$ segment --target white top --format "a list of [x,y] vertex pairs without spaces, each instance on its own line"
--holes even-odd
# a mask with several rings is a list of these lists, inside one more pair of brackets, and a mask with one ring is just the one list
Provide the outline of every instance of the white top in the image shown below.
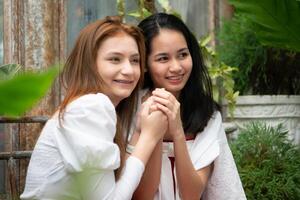
[[144,170],[144,164],[138,158],[131,156],[127,159],[121,176],[117,182],[115,182],[114,170],[120,166],[120,152],[118,147],[113,141],[116,130],[116,116],[115,109],[108,97],[100,93],[84,95],[73,101],[67,106],[61,126],[57,115],[48,121],[43,129],[34,149],[29,165],[26,180],[25,189],[20,199],[85,199],[89,200],[100,199],[118,199],[122,200],[131,199],[132,195],[138,184]]
[[[234,160],[230,149],[227,140],[224,129],[222,125],[222,118],[220,112],[215,112],[202,132],[197,135],[195,139],[186,141],[189,154],[192,162],[196,170],[199,170],[213,163],[214,163],[213,171],[207,186],[200,200],[242,200],[246,198]],[[160,184],[154,199],[157,200],[180,200],[178,192],[179,190],[176,181],[176,172],[174,167],[172,175],[172,167],[169,157],[174,157],[173,142],[163,142],[163,147],[162,164]],[[139,106],[141,102],[141,98],[146,92],[145,90],[141,92],[139,100]],[[174,194],[173,175],[174,174],[176,190]]]

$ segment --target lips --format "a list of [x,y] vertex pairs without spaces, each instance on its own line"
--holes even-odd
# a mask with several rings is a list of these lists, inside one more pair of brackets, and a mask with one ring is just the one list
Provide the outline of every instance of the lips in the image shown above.
[[122,84],[131,84],[135,82],[131,80],[130,80],[113,80],[116,82]]
[[171,83],[180,83],[183,79],[184,74],[179,74],[181,75],[167,76],[166,79]]

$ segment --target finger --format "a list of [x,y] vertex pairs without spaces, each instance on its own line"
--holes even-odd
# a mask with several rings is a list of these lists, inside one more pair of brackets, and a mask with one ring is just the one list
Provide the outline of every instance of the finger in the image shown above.
[[157,108],[163,112],[169,119],[172,113],[168,108],[160,104],[157,104]]
[[171,101],[160,97],[154,96],[153,99],[155,103],[158,103],[163,105],[169,108],[170,109],[172,109],[172,102],[169,102]]
[[149,110],[150,114],[153,112],[158,110],[157,105],[155,104],[153,104],[151,105]]
[[151,93],[155,96],[157,96],[163,98],[172,100],[176,99],[171,93],[165,90],[161,89],[157,89],[155,90]]

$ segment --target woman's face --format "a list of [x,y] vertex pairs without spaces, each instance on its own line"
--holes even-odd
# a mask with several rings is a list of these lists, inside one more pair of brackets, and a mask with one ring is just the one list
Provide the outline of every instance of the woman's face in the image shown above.
[[174,30],[166,29],[161,29],[158,35],[154,37],[151,43],[151,53],[148,58],[148,69],[155,88],[164,88],[170,92],[177,97],[178,97],[181,91],[184,87],[190,75],[192,68],[192,59],[185,39],[183,35],[179,32]]
[[139,53],[138,46],[134,38],[127,34],[122,32],[108,38],[102,42],[98,50],[96,61],[97,68],[100,75],[103,81],[103,90],[102,92],[108,96],[115,106],[117,106],[119,102],[130,95],[136,86],[138,82],[140,75],[140,58]]

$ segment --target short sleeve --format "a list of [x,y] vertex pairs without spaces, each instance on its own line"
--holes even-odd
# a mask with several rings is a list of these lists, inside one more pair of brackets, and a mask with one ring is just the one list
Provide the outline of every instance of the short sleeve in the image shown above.
[[221,135],[222,131],[224,131],[222,125],[222,120],[220,112],[215,112],[209,121],[207,125],[203,131],[197,135],[191,148],[190,153],[191,159],[194,166],[196,170],[198,170],[207,166],[213,162],[218,156],[220,152],[219,135]]
[[113,141],[116,130],[116,116],[115,109],[108,97],[100,93],[96,94],[90,94],[82,96],[69,104],[66,109],[63,120],[61,125],[58,124],[58,130],[55,136],[57,145],[67,170],[71,172],[77,172],[82,170],[83,168],[96,170],[107,169],[113,170],[119,167],[120,163],[120,154],[118,146]]

